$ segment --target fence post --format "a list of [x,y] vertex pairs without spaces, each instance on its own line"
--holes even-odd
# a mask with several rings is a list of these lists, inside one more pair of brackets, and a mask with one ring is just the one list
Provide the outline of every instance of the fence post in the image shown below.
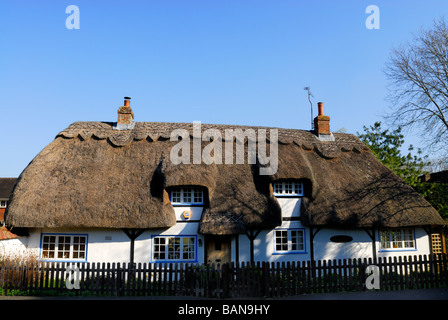
[[228,298],[229,296],[229,263],[224,263],[222,266],[222,284],[223,294],[223,298]]
[[442,256],[442,261],[444,278],[444,282],[445,286],[448,286],[448,267],[447,254],[444,253]]
[[4,295],[7,296],[8,294],[10,278],[10,271],[9,273],[10,266],[12,262],[7,260],[3,266],[4,270],[3,276],[4,274],[4,280],[3,285],[4,291]]
[[436,272],[435,257],[433,254],[429,254],[430,272],[430,282],[431,288],[435,288],[436,286]]
[[367,289],[365,284],[366,276],[365,278],[366,267],[361,258],[359,258],[355,261],[357,261],[358,271],[357,284],[357,288],[362,291],[366,291]]

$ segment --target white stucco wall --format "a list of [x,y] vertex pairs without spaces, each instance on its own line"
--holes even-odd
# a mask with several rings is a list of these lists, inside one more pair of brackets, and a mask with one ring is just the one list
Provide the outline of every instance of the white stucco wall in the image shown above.
[[[314,238],[314,254],[316,260],[325,259],[367,258],[373,257],[372,241],[367,232],[361,229],[321,229]],[[380,239],[379,230],[375,230],[376,247],[377,257],[386,257],[403,256],[425,254],[429,254],[430,250],[429,237],[423,228],[417,228],[413,228],[415,240],[415,248],[408,250],[403,249],[399,250],[382,250],[380,246]],[[330,238],[336,235],[347,235],[352,237],[353,241],[346,243],[339,243],[331,242]]]
[[[365,230],[361,229],[349,229],[323,228],[317,232],[314,241],[314,260],[323,260],[357,258],[366,258],[373,257],[372,240]],[[277,254],[274,253],[274,230],[263,230],[254,241],[254,260],[259,261],[280,262],[309,260],[311,257],[310,252],[311,246],[310,239],[310,229],[303,226],[300,221],[283,221],[281,226],[275,229],[291,229],[293,228],[304,229],[306,242],[305,245],[305,252],[301,253]],[[429,237],[423,228],[414,227],[415,248],[410,250],[382,250],[380,246],[380,239],[379,230],[375,230],[376,246],[377,257],[389,257],[410,255],[429,254],[430,250]],[[300,217],[300,198],[277,198],[282,208],[282,218],[291,218]],[[250,261],[250,241],[246,235],[239,235],[239,261]],[[352,237],[352,241],[345,243],[336,243],[331,241],[330,238],[337,235],[346,235]],[[236,261],[236,256],[232,256],[232,260]],[[234,241],[232,246],[236,246],[236,241]]]
[[32,255],[33,253],[28,251],[27,248],[28,241],[28,237],[18,237],[20,238],[10,239],[0,240],[0,259],[6,258],[10,258],[14,259],[17,257],[24,257]]
[[[130,256],[130,240],[126,234],[120,229],[82,228],[76,228],[66,229],[60,228],[56,229],[45,228],[41,229],[29,229],[30,236],[20,238],[27,241],[29,250],[33,252],[40,258],[41,234],[74,234],[87,235],[88,239],[87,254],[87,262],[129,262]],[[151,262],[152,246],[152,236],[162,235],[171,236],[196,236],[196,261],[200,263],[204,263],[204,241],[203,236],[197,234],[199,223],[202,213],[202,207],[174,207],[177,223],[173,227],[165,229],[159,229],[147,230],[140,235],[135,241],[134,246],[134,260],[136,263],[141,262]],[[190,211],[191,215],[189,219],[185,219],[182,214],[186,210]]]
[[[364,230],[342,229],[321,229],[316,235],[314,239],[314,256],[316,260],[329,259],[339,259],[372,257],[373,252],[372,249],[372,241],[368,234]],[[352,241],[345,243],[336,243],[331,241],[330,238],[337,235],[346,235],[352,237]]]
[[[262,230],[254,241],[254,261],[284,262],[309,260],[311,247],[309,228],[304,227],[299,219],[301,198],[279,198],[284,220],[280,226],[273,230]],[[87,262],[128,262],[130,257],[130,241],[126,234],[120,229],[83,228],[85,229],[29,229],[30,236],[12,240],[2,241],[3,247],[14,248],[27,248],[32,255],[40,256],[41,235],[46,233],[63,234],[83,234],[88,235]],[[315,260],[328,259],[365,258],[372,257],[372,241],[364,229],[334,229],[324,228],[318,231],[314,239],[314,256]],[[202,213],[202,207],[174,207],[177,223],[172,228],[147,230],[135,240],[134,262],[152,262],[152,237],[160,235],[173,236],[179,235],[195,237],[196,259],[197,263],[205,263],[205,245],[204,236],[197,233],[198,228]],[[299,229],[304,231],[305,245],[304,251],[299,253],[282,253],[274,252],[274,235],[276,229]],[[414,234],[416,247],[412,250],[388,251],[381,250],[379,231],[375,230],[377,256],[382,257],[425,254],[430,254],[429,238],[423,228],[414,228]],[[232,236],[231,257],[232,261],[250,261],[250,241],[246,234]],[[339,243],[331,242],[330,238],[336,235],[347,235],[354,239],[347,243]],[[191,213],[190,219],[185,219],[182,213],[187,210]],[[239,258],[235,255],[239,251]]]
[[[300,216],[300,212],[301,198],[277,198],[278,201],[282,209],[282,219],[287,219],[287,221],[282,221],[282,225],[272,230],[262,230],[254,241],[254,260],[257,261],[282,262],[293,261],[302,261],[310,259],[310,238],[309,229],[304,227],[301,222],[297,220]],[[274,237],[276,229],[303,229],[305,240],[305,248],[304,252],[296,253],[274,253]],[[245,235],[239,235],[239,261],[250,261],[250,239]],[[232,247],[236,246],[236,241],[233,241]],[[233,256],[231,260],[235,261],[237,257]]]

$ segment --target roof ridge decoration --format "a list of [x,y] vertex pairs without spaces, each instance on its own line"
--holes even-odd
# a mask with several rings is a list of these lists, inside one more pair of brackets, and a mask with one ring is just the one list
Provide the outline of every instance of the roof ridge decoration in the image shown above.
[[[124,130],[113,130],[115,123],[107,122],[75,122],[56,136],[71,139],[78,137],[84,140],[94,137],[100,140],[107,139],[114,147],[123,147],[129,144],[133,141],[147,140],[151,142],[157,141],[161,139],[165,140],[169,140],[171,136],[171,132],[176,129],[187,129],[190,133],[190,138],[193,138],[192,124],[188,123],[144,122],[135,122],[134,129]],[[304,130],[267,127],[202,124],[204,131],[208,129],[216,129],[223,132],[227,129],[240,129],[244,130],[251,129],[255,130],[264,129],[278,129],[278,142],[283,145],[294,144],[306,151],[314,151],[325,158],[331,159],[338,158],[342,152],[355,152],[360,153],[364,151],[369,151],[368,147],[361,142],[357,137],[351,134],[335,134],[335,141],[320,141],[312,132]],[[223,133],[222,140],[223,142],[228,141]],[[247,143],[246,137],[242,143]],[[269,142],[269,136],[265,139]]]

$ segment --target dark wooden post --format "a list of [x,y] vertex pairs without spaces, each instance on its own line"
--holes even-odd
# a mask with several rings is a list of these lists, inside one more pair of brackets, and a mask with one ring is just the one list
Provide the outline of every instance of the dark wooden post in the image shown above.
[[142,234],[145,230],[146,229],[127,229],[123,228],[124,233],[126,234],[131,241],[130,246],[130,263],[133,264],[134,262],[134,247],[135,239]]
[[254,262],[254,241],[261,231],[262,230],[257,230],[256,232],[253,230],[248,230],[247,229],[246,234],[250,241],[250,261],[252,265]]
[[367,228],[364,228],[365,232],[368,234],[372,241],[372,248],[373,260],[375,264],[377,260],[376,240],[375,229],[376,228],[372,228],[371,231]]
[[322,228],[323,227],[318,227],[314,230],[315,229],[311,226],[309,227],[310,231],[310,259],[313,263],[314,261],[314,239],[317,234]]

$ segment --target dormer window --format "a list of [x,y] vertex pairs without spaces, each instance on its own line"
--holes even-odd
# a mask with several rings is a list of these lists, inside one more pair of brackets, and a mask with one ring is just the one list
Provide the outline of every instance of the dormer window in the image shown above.
[[302,181],[294,180],[279,180],[273,182],[273,195],[277,197],[299,197],[304,196],[304,188],[303,183]]
[[183,186],[181,187],[176,187],[171,190],[170,195],[170,200],[173,205],[204,205],[204,193],[202,187],[188,186]]

